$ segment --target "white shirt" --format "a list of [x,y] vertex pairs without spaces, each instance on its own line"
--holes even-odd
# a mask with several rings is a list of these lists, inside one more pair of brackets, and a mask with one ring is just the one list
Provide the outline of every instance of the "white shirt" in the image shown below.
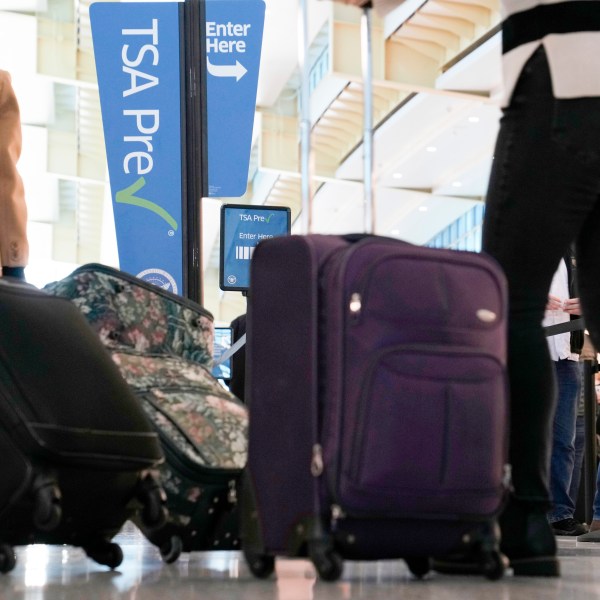
[[[552,360],[555,361],[567,359],[575,361],[579,361],[579,355],[571,352],[570,345],[570,332],[547,337],[547,340]],[[549,293],[563,300],[569,299],[568,275],[567,268],[564,259],[561,260],[558,269],[554,275]],[[569,321],[571,315],[561,310],[547,310],[543,322],[544,327]]]
[[[506,106],[509,102],[520,74],[527,61],[539,46],[543,45],[548,59],[554,96],[559,99],[600,96],[600,30],[546,35],[541,39],[523,44],[504,54],[502,63],[504,87],[504,96],[501,105]],[[575,0],[502,0],[502,18],[542,5],[567,4]],[[591,3],[598,0],[586,0]],[[597,8],[600,12],[600,1]]]

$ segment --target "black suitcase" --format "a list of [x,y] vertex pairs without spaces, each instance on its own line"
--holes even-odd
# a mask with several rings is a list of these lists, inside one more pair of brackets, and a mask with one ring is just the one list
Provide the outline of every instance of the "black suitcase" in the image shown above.
[[14,546],[36,543],[80,546],[96,562],[115,568],[123,559],[121,548],[111,541],[127,520],[139,514],[149,527],[161,528],[167,520],[164,492],[158,483],[157,468],[164,458],[158,438],[144,412],[96,335],[74,305],[67,300],[49,295],[29,285],[0,278],[0,453],[2,457],[2,481],[0,485],[0,572],[6,573],[16,565]]

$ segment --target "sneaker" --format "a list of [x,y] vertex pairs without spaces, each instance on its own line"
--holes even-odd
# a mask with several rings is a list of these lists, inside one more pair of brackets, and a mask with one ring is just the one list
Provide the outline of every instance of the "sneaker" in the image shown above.
[[567,518],[550,524],[555,535],[562,536],[577,536],[582,535],[588,532],[588,526],[584,523],[580,523],[572,518]]

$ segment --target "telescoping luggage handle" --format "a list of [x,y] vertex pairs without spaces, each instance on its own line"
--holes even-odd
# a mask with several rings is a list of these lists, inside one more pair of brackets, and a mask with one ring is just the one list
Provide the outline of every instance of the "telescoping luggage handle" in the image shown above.
[[[363,13],[361,20],[361,46],[364,98],[363,134],[364,186],[363,213],[364,229],[365,233],[374,233],[375,227],[374,160],[373,106],[372,39],[372,6],[370,1],[348,2],[362,7]],[[301,220],[303,233],[310,233],[312,229],[312,184],[313,180],[312,161],[310,98],[310,72],[311,66],[309,61],[308,0],[301,0],[300,5],[301,16],[298,20],[300,27],[299,63],[302,75],[301,94],[300,140],[301,144],[301,187],[302,201]],[[213,363],[216,367],[234,354],[247,342],[245,334]]]
[[[362,8],[361,27],[361,47],[363,87],[363,149],[364,171],[363,226],[366,233],[374,233],[375,227],[374,159],[373,104],[372,39],[372,0],[343,0],[347,4],[352,4]],[[300,5],[301,14],[298,20],[300,28],[299,60],[301,73],[301,117],[300,121],[301,155],[301,181],[302,203],[301,220],[303,233],[312,233],[312,184],[313,180],[312,165],[310,98],[310,73],[309,50],[310,44],[308,28],[308,0],[301,0]],[[376,0],[376,3],[398,5],[400,1]]]

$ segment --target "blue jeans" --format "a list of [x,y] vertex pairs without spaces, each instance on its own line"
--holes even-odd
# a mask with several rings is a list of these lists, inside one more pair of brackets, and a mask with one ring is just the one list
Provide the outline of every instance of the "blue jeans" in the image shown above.
[[542,324],[548,294],[553,276],[570,243],[575,241],[579,284],[578,290],[587,326],[594,346],[600,349],[600,178],[600,98],[554,100],[545,52],[541,48],[531,58],[522,73],[512,98],[501,119],[486,202],[482,249],[496,259],[506,274],[509,294],[508,368],[510,388],[510,426],[509,459],[511,463],[515,499],[545,507],[549,500],[549,469],[556,396],[552,365]]
[[553,507],[548,516],[550,523],[573,517],[575,510],[575,505],[570,494],[570,490],[575,461],[575,439],[577,414],[581,377],[579,362],[566,359],[554,362],[558,392],[558,399],[554,418],[552,447],[550,469],[550,490]]

